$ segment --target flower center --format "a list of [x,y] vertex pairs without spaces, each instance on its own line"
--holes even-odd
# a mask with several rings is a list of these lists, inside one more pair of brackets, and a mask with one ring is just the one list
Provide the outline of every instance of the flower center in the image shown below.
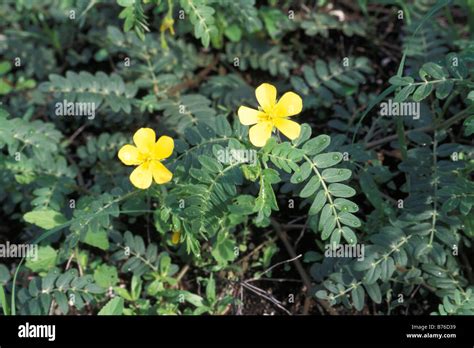
[[262,113],[259,117],[259,121],[262,122],[266,122],[270,121],[271,122],[275,118],[274,113],[274,107],[273,107],[268,111],[270,112],[266,112],[262,110],[261,110],[263,114]]
[[148,164],[152,161],[154,160],[151,154],[149,153],[140,152],[139,154],[139,158],[142,163],[146,163]]
[[156,158],[155,154],[152,152],[140,152],[139,155],[139,159],[141,162],[142,163],[150,164],[155,161],[161,162],[163,159]]

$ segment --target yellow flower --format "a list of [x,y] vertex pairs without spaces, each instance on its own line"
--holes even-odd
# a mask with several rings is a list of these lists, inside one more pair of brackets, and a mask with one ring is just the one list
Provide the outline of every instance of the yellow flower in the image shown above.
[[180,231],[174,231],[172,235],[172,236],[171,240],[172,244],[177,245],[179,243],[181,235]]
[[160,161],[171,156],[174,146],[174,142],[172,138],[168,136],[161,136],[155,143],[156,137],[155,132],[149,128],[141,128],[133,135],[133,140],[136,146],[126,144],[119,150],[118,155],[119,159],[126,165],[133,165],[138,167],[134,169],[130,176],[130,180],[133,185],[138,188],[143,189],[150,187],[153,178],[157,184],[163,184],[169,182],[173,175]]
[[276,89],[273,85],[266,83],[262,83],[256,90],[256,97],[260,106],[259,111],[245,106],[241,106],[238,111],[239,120],[244,125],[253,125],[249,131],[249,137],[252,144],[258,147],[263,147],[271,136],[274,126],[289,139],[294,140],[299,136],[301,128],[299,124],[286,118],[298,114],[302,111],[302,98],[293,92],[287,92],[277,102],[276,97],[277,93]]

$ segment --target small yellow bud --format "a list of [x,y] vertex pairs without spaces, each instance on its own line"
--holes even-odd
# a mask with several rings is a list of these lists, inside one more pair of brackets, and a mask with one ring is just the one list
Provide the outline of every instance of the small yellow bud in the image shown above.
[[171,240],[172,244],[177,245],[179,243],[181,234],[180,231],[174,231],[172,235],[172,236]]
[[171,35],[175,35],[174,26],[173,28],[174,23],[174,19],[170,17],[165,17],[160,27],[160,32],[164,32],[167,30],[169,30],[171,34]]

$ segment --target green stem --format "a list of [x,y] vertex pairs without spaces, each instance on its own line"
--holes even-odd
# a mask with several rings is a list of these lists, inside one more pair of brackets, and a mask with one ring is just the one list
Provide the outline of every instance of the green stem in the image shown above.
[[336,221],[337,226],[340,232],[342,232],[342,228],[337,211],[330,192],[322,176],[319,172],[318,168],[315,166],[313,161],[306,155],[304,155],[305,160],[309,162],[313,170],[318,177],[325,192],[326,196],[328,200],[334,216]]
[[[404,126],[402,118],[398,117],[397,119],[396,117],[396,126],[398,141],[400,145],[400,149],[402,158],[402,161],[406,161],[408,158],[407,143],[406,139]],[[410,177],[409,172],[405,174],[408,191],[410,190]]]
[[433,138],[433,156],[432,154],[433,162],[433,177],[434,183],[433,206],[433,214],[432,218],[431,231],[429,245],[430,249],[432,246],[436,227],[437,213],[437,196],[438,186],[437,163],[437,133],[435,130]]

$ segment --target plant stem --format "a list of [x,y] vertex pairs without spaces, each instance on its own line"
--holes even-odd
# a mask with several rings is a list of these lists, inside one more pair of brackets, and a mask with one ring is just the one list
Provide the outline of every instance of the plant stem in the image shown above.
[[[296,253],[288,239],[286,232],[282,228],[280,224],[273,218],[271,220],[271,224],[275,230],[279,238],[280,238],[288,252],[291,258],[295,258],[294,263],[297,270],[308,292],[310,291],[312,287],[311,280],[301,263],[298,259]],[[319,304],[329,313],[333,315],[338,315],[337,311],[326,301],[321,299],[316,299]],[[303,314],[308,314],[308,306],[305,306]],[[306,297],[311,297],[308,293]]]
[[333,201],[332,196],[321,174],[320,174],[318,169],[310,158],[306,155],[304,155],[305,160],[309,162],[313,170],[318,177],[324,190],[327,197],[334,216],[339,231],[342,231],[342,227],[340,223],[338,214]]

